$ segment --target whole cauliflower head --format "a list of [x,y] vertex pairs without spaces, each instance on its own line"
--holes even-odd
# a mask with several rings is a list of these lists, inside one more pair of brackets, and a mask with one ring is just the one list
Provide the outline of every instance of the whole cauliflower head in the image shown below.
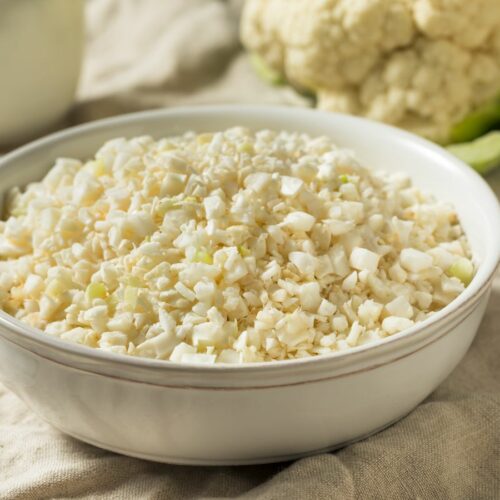
[[245,46],[260,56],[269,67],[283,74],[293,85],[316,92],[319,108],[361,115],[400,126],[440,142],[447,142],[451,128],[469,113],[500,92],[500,0],[247,0],[242,16],[242,39]]

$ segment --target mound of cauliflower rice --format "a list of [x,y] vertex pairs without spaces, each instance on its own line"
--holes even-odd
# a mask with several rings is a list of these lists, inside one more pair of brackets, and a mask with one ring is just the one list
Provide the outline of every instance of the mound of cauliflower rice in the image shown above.
[[351,151],[339,148],[327,137],[312,138],[304,134],[263,130],[255,132],[239,127],[216,133],[189,133],[156,141],[150,137],[109,140],[89,162],[60,158],[42,181],[9,192],[6,210],[7,219],[0,223],[0,306],[4,311],[54,337],[115,353],[183,362],[234,363],[280,360],[328,354],[382,339],[408,328],[450,303],[471,280],[474,270],[467,243],[453,207],[419,191],[406,175],[368,170],[358,162]]

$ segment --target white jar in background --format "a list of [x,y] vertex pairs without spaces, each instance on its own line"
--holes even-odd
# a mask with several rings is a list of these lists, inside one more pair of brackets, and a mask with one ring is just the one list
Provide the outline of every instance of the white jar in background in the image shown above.
[[81,65],[84,35],[83,0],[0,0],[0,145],[12,144],[31,137],[49,128],[62,118],[73,103]]

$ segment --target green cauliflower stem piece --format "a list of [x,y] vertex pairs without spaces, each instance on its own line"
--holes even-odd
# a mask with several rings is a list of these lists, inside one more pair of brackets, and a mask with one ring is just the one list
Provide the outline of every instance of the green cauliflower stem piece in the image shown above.
[[283,75],[279,72],[273,69],[256,53],[252,53],[250,56],[250,61],[253,68],[257,75],[264,81],[271,85],[278,86],[283,85],[287,83]]
[[462,143],[471,141],[483,135],[489,131],[494,127],[500,124],[500,95],[495,98],[483,104],[469,114],[461,121],[452,127],[449,139],[449,143]]
[[486,174],[495,168],[500,166],[500,131],[493,131],[482,137],[471,142],[451,145],[446,149],[463,161],[468,164],[481,174]]

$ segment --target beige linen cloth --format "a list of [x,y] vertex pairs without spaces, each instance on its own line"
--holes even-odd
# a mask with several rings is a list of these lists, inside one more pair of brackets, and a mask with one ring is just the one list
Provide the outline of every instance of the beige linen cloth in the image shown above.
[[[238,467],[186,467],[157,464],[114,454],[79,442],[59,433],[33,415],[17,397],[0,386],[0,498],[11,500],[51,498],[156,499],[237,497],[263,499],[500,499],[500,283],[497,279],[485,318],[475,341],[467,355],[450,377],[425,401],[407,417],[381,433],[336,452],[281,464]],[[304,101],[289,90],[270,88],[255,77],[238,43],[237,29],[238,3],[213,0],[91,0],[88,5],[88,46],[77,107],[70,118],[73,123],[118,113],[161,106],[223,102],[277,103],[304,105]],[[500,191],[500,171],[488,179]]]

